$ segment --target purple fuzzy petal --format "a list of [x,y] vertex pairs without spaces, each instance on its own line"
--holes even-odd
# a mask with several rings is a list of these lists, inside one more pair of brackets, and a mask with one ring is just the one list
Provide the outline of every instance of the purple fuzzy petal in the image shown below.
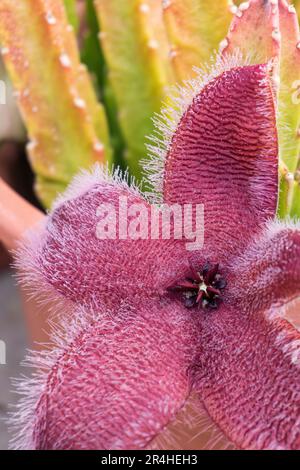
[[[235,258],[228,270],[228,289],[223,303],[213,316],[201,318],[201,345],[194,374],[195,386],[210,415],[230,440],[243,449],[300,449],[300,334],[296,327],[297,319],[299,325],[300,315],[296,301],[300,293],[300,224],[271,222],[262,232],[241,257]],[[291,309],[293,314],[293,322],[289,317]]]
[[[31,243],[25,243],[25,248],[19,252],[18,260],[26,282],[34,289],[42,288],[46,297],[48,290],[55,291],[79,305],[94,309],[114,307],[127,297],[138,296],[142,299],[154,293],[161,293],[176,278],[180,279],[189,266],[183,241],[150,239],[151,234],[149,225],[149,239],[131,240],[130,236],[123,240],[118,238],[104,240],[97,238],[97,226],[101,218],[97,212],[101,204],[109,203],[116,212],[117,230],[119,230],[119,197],[126,198],[129,209],[134,204],[141,204],[150,218],[150,204],[142,197],[137,189],[129,186],[118,177],[111,177],[97,168],[93,174],[86,174],[76,179],[71,188],[50,214],[41,234],[35,235]],[[128,220],[122,215],[122,221],[127,223],[131,220],[129,215]]]
[[300,296],[300,225],[287,222],[272,222],[263,230],[261,235],[256,240],[245,252],[242,256],[234,260],[232,264],[231,296],[235,298],[237,305],[242,304],[248,310],[254,309],[258,310],[275,308],[284,305],[296,298]]
[[297,450],[300,446],[300,333],[284,320],[269,320],[267,312],[247,312],[242,304],[235,308],[224,303],[213,316],[202,319],[201,344],[194,372],[194,387],[210,416],[232,442],[242,449]]
[[[116,311],[103,315],[101,320],[91,321],[89,314],[86,321],[75,327],[72,340],[68,342],[66,337],[60,351],[52,353],[53,360],[47,367],[39,386],[39,393],[29,410],[34,415],[30,430],[27,422],[27,437],[33,449],[141,449],[146,447],[176,415],[177,411],[184,405],[190,391],[187,371],[190,365],[197,338],[193,329],[189,311],[183,308],[181,304],[153,299],[142,301],[135,299],[134,303],[124,303]],[[17,446],[22,448],[23,435]],[[22,411],[26,413],[26,406],[22,405]],[[31,397],[35,389],[31,386]]]
[[195,98],[184,114],[173,136],[167,155],[164,168],[164,200],[168,203],[203,203],[205,212],[205,243],[208,250],[215,254],[218,260],[224,260],[229,256],[244,248],[264,222],[275,215],[277,202],[278,186],[278,147],[274,98],[267,65],[257,65],[240,67],[226,71],[206,85]]

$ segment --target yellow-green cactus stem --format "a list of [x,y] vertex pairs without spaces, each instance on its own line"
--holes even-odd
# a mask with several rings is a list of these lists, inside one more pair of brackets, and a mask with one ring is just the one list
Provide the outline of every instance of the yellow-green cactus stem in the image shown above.
[[220,44],[224,54],[231,53],[238,49],[253,63],[270,61],[274,80],[274,87],[278,95],[278,122],[280,157],[280,193],[278,211],[280,218],[290,214],[293,201],[294,175],[299,157],[299,104],[296,103],[300,76],[299,57],[300,53],[299,46],[299,28],[295,10],[286,0],[251,0],[246,3],[242,3],[240,7],[236,9],[235,17],[230,28],[227,36]]
[[85,0],[86,13],[85,14],[85,21],[86,31],[82,42],[81,55],[82,61],[86,64],[94,82],[98,95],[102,102],[105,109],[108,123],[114,164],[125,168],[124,159],[124,154],[125,144],[117,117],[118,113],[117,109],[116,100],[110,83],[108,79],[108,70],[99,38],[99,25],[94,5],[94,0]]
[[162,0],[165,22],[170,44],[170,59],[175,71],[177,80],[183,80],[193,77],[193,67],[200,66],[208,61],[215,50],[217,50],[220,42],[226,35],[232,18],[232,2],[225,0]]
[[300,0],[296,0],[293,2],[295,5],[295,6],[298,16],[299,22],[300,20]]
[[300,217],[300,211],[298,211],[300,206],[299,195],[299,182],[296,182],[296,173],[299,167],[300,141],[300,36],[298,18],[295,9],[285,0],[279,0],[281,43],[280,76],[281,83],[279,97],[279,137],[281,158],[287,166],[289,172],[290,182],[282,181],[280,186],[289,188],[288,195],[288,203],[286,212],[284,207],[280,209],[279,215],[283,217],[287,214]]
[[293,197],[291,205],[291,216],[299,219],[300,217],[300,171],[296,171],[295,176],[295,181],[292,183],[294,184],[293,191]]
[[280,160],[279,173],[280,191],[278,205],[278,213],[279,217],[283,218],[287,216],[291,211],[293,203],[293,195],[295,184],[294,174],[290,172],[288,168],[282,160]]
[[165,29],[162,17],[161,0],[96,0],[95,5],[100,25],[100,38],[109,72],[108,79],[112,87],[118,107],[118,117],[127,148],[125,158],[132,173],[136,176],[140,176],[140,167],[139,162],[146,154],[145,137],[153,132],[153,124],[151,119],[155,112],[159,111],[168,87],[173,81],[172,71],[169,60],[169,48]]
[[70,24],[74,27],[75,31],[78,31],[79,25],[79,18],[77,12],[77,0],[64,0],[64,2],[68,18]]
[[44,206],[49,206],[57,194],[64,189],[79,168],[89,166],[96,161],[102,161],[110,155],[108,132],[105,114],[103,108],[97,101],[93,87],[86,69],[80,62],[79,53],[74,32],[68,21],[63,2],[59,0],[30,0],[14,2],[10,0],[0,0],[0,41],[3,45],[2,53],[15,89],[18,94],[18,100],[30,139],[28,150],[31,163],[36,175],[36,190]]
[[0,121],[0,146],[3,141],[11,140],[19,142],[26,142],[26,132],[18,110],[11,83],[9,79],[2,60],[1,55],[0,56],[0,108],[2,108],[4,118],[2,117]]

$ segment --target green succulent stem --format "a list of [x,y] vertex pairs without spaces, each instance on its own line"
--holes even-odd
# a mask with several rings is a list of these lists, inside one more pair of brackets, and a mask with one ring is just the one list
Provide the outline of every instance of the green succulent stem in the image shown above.
[[298,167],[294,175],[294,181],[292,199],[290,214],[292,217],[300,219],[300,153],[299,156]]
[[81,54],[82,61],[86,64],[92,76],[93,80],[98,96],[102,103],[106,112],[110,137],[110,142],[112,150],[111,158],[109,163],[124,167],[124,160],[125,144],[124,140],[118,119],[118,110],[115,96],[108,78],[108,68],[99,39],[100,31],[97,15],[95,9],[94,0],[85,0],[86,13],[85,18],[87,29],[84,39]]
[[103,161],[110,157],[109,136],[106,117],[103,107],[97,100],[90,78],[85,66],[81,63],[74,28],[70,27],[64,4],[59,0],[29,0],[25,2],[12,2],[8,0],[0,0],[0,40],[5,49],[4,60],[18,96],[18,102],[28,131],[30,142],[28,149],[29,158],[36,175],[35,187],[40,199],[46,207],[50,206],[57,194],[64,190],[79,169],[88,167],[97,161]]
[[107,98],[115,96],[117,107],[117,117],[126,145],[125,160],[130,169],[132,174],[139,178],[141,175],[140,160],[144,158],[147,153],[145,144],[147,135],[152,134],[153,130],[152,116],[159,111],[166,94],[167,87],[174,82],[172,69],[169,58],[169,46],[161,12],[161,3],[156,0],[150,0],[146,2],[139,0],[122,1],[118,0],[95,0],[95,6],[101,30],[100,39],[108,69],[107,84],[111,85],[111,90],[107,91]]
[[78,31],[79,27],[79,18],[77,12],[77,0],[64,0],[64,3],[66,10],[69,22],[73,27],[76,32]]
[[278,212],[278,216],[282,219],[286,218],[290,213],[292,205],[293,200],[294,184],[294,175],[289,170],[285,163],[281,161],[279,168],[279,197]]

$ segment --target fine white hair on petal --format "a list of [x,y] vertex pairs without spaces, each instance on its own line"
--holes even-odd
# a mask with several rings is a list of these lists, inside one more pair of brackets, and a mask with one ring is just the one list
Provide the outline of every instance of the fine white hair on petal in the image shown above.
[[[245,276],[248,280],[249,270],[256,266],[258,277],[255,281],[252,272],[252,279],[251,284],[246,284],[249,286],[248,291],[251,295],[251,305],[254,310],[259,311],[262,309],[261,303],[263,297],[257,295],[258,289],[270,285],[271,279],[283,276],[286,263],[281,265],[272,262],[268,257],[275,253],[278,260],[280,259],[280,255],[276,250],[283,250],[286,252],[293,249],[294,242],[289,237],[289,235],[300,233],[300,220],[289,218],[282,220],[275,218],[267,221],[252,241],[245,252],[238,254],[236,258],[233,258],[228,266],[231,271],[236,273],[241,280]],[[288,297],[283,289],[281,293],[285,295],[284,300],[279,296],[278,298],[274,297],[271,304],[265,308],[266,313],[266,317],[270,322],[277,318],[284,318],[292,324],[287,314],[291,311],[293,306],[299,305],[299,293],[295,292],[292,296]],[[232,286],[232,294],[239,298],[239,293],[240,287]],[[254,291],[253,286],[255,282],[256,295],[252,297]],[[296,266],[296,259],[289,253],[290,260],[294,259]],[[244,289],[243,294],[245,300],[246,293]],[[265,298],[268,298],[265,291],[264,292]],[[259,270],[256,265],[261,266]],[[279,242],[282,237],[282,243]],[[296,328],[299,330],[299,324]],[[267,267],[263,264],[266,263]]]
[[270,238],[277,233],[281,232],[282,230],[286,230],[299,231],[300,233],[300,220],[295,218],[287,217],[286,219],[282,220],[278,219],[278,218],[271,220],[267,223],[266,228],[265,235],[269,237]]
[[[14,266],[16,270],[16,277],[20,285],[24,288],[27,293],[28,298],[34,300],[49,313],[54,313],[63,312],[65,316],[69,310],[73,308],[74,304],[50,285],[42,274],[40,258],[42,254],[45,241],[46,231],[46,226],[49,220],[46,216],[42,221],[26,232],[23,238],[14,252]],[[134,178],[129,175],[128,170],[124,173],[118,168],[110,170],[107,165],[102,165],[97,163],[89,170],[83,170],[76,176],[73,179],[66,191],[59,196],[54,203],[50,214],[68,201],[78,198],[95,187],[98,191],[100,185],[113,185],[125,190],[137,197],[145,198]]]
[[48,376],[54,366],[63,352],[78,332],[80,320],[84,319],[82,315],[71,315],[77,320],[72,323],[69,318],[69,326],[56,326],[52,323],[53,334],[49,344],[44,346],[44,351],[29,351],[22,365],[29,368],[34,368],[31,377],[23,377],[13,380],[13,384],[17,394],[21,397],[10,414],[9,412],[8,425],[11,430],[13,437],[10,443],[10,448],[17,450],[34,450],[35,448],[33,433],[36,421],[35,412],[42,394],[46,392]]
[[230,262],[231,270],[235,271],[237,268],[242,271],[248,264],[250,259],[254,259],[257,255],[257,247],[265,246],[266,250],[273,237],[280,233],[288,230],[295,231],[300,231],[300,220],[294,219],[289,217],[283,220],[276,218],[268,220],[266,224],[262,228],[254,238],[247,250],[247,252],[240,254]]
[[39,257],[42,251],[47,220],[46,216],[43,220],[26,232],[22,239],[19,243],[17,248],[13,253],[14,257],[14,261],[13,265],[16,272],[15,276],[20,286],[25,290],[28,300],[34,300],[38,306],[44,309],[47,314],[63,311],[65,315],[72,307],[73,303],[65,298],[48,283],[41,274]]
[[43,251],[43,245],[45,241],[45,229],[47,222],[46,216],[41,222],[27,231],[14,253],[14,261],[13,265],[16,272],[15,276],[19,284],[26,293],[26,299],[34,301],[40,312],[49,318],[52,318],[58,321],[60,316],[69,317],[74,309],[74,303],[59,292],[49,284],[42,274],[40,263],[40,257]]
[[159,435],[155,437],[147,447],[147,450],[175,450],[182,449],[182,444],[185,443],[185,449],[193,449],[198,448],[200,440],[202,450],[215,450],[220,449],[225,450],[230,449],[232,450],[236,448],[234,444],[226,438],[224,434],[218,426],[212,420],[201,402],[197,393],[192,392],[182,408],[178,412],[175,419],[165,427]]
[[141,190],[141,184],[137,183],[134,177],[130,175],[128,169],[124,172],[118,167],[109,168],[108,164],[95,163],[90,169],[81,170],[73,179],[66,190],[56,200],[53,205],[53,209],[57,208],[67,201],[80,197],[94,186],[103,184],[114,185],[118,185],[122,190],[122,187],[137,196],[144,197]]
[[31,377],[24,376],[13,380],[13,387],[20,398],[17,404],[13,406],[8,418],[7,423],[13,437],[10,443],[10,449],[19,450],[34,450],[35,446],[33,434],[37,419],[36,414],[36,409],[43,394],[47,393],[47,386],[49,375],[62,356],[79,335],[91,328],[98,321],[101,315],[101,322],[104,329],[106,324],[109,326],[120,321],[112,312],[108,311],[104,313],[94,313],[79,309],[74,307],[73,311],[68,315],[60,315],[58,320],[49,320],[49,325],[51,328],[51,333],[49,343],[43,345],[43,351],[29,351],[22,365],[33,370]]
[[210,63],[202,68],[193,68],[196,74],[195,78],[185,81],[181,84],[170,89],[170,93],[166,100],[160,113],[155,115],[153,119],[155,130],[152,135],[147,137],[149,143],[147,144],[148,154],[148,158],[142,162],[142,167],[144,172],[148,196],[151,201],[155,203],[161,203],[163,199],[163,185],[165,161],[175,132],[184,114],[192,103],[195,97],[213,80],[225,72],[238,67],[250,65],[251,61],[250,55],[245,58],[238,49],[234,54],[223,56],[219,54],[212,56]]
[[[30,378],[24,377],[14,381],[14,387],[21,398],[10,414],[8,424],[14,437],[10,443],[10,449],[21,450],[33,450],[36,446],[34,432],[39,426],[41,416],[36,412],[38,407],[44,413],[43,407],[45,398],[50,395],[49,380],[52,373],[58,370],[59,364],[64,363],[65,355],[70,359],[69,365],[73,363],[71,352],[76,350],[82,358],[86,353],[76,349],[76,342],[79,337],[93,332],[100,321],[102,331],[122,328],[125,337],[132,331],[130,326],[136,321],[136,312],[131,306],[129,301],[123,300],[119,305],[118,316],[115,311],[107,310],[93,312],[75,307],[69,316],[65,318],[61,315],[59,321],[50,320],[51,332],[49,344],[45,345],[43,351],[31,351],[22,365],[33,368],[33,373]],[[170,411],[170,420],[174,419],[172,404],[162,401],[157,404],[159,412],[165,415]],[[55,441],[54,450],[64,448],[64,441],[69,436],[62,431]],[[95,410],[95,420],[106,418],[104,412]],[[140,434],[136,439],[137,444],[145,445],[145,438]],[[114,339],[107,334],[107,347],[113,346]],[[113,449],[122,444],[121,435],[114,443]],[[159,423],[155,427],[155,433],[160,433],[163,429]],[[90,353],[93,349],[89,349],[88,359],[93,362]],[[90,442],[92,449],[94,444],[92,436]],[[153,358],[157,358],[156,351],[153,351]],[[99,366],[99,362],[93,363],[93,367]],[[66,428],[66,433],[70,432],[70,428]],[[58,374],[58,381],[63,377]],[[145,415],[150,411],[145,408]],[[126,387],[126,381],[121,385]],[[130,423],[132,429],[135,423]],[[148,421],[152,417],[149,413]],[[126,314],[126,322],[123,321]],[[97,435],[94,440],[97,442]]]

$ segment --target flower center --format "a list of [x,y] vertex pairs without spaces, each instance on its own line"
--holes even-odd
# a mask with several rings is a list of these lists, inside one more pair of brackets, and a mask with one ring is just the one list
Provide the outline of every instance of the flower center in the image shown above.
[[222,291],[226,286],[226,281],[219,272],[219,264],[211,264],[208,260],[200,270],[196,270],[191,267],[191,272],[189,276],[183,280],[180,281],[169,287],[168,291],[179,293],[186,308],[193,308],[198,306],[204,309],[208,308],[211,309],[217,309],[222,299]]

